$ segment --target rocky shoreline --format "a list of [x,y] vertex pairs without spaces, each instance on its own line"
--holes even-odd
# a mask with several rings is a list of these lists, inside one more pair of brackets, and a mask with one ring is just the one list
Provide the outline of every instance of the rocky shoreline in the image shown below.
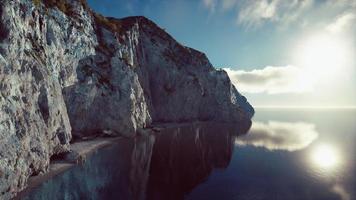
[[[184,141],[179,141],[182,145],[186,145],[193,140],[198,140],[206,145],[216,148],[212,140],[210,145],[207,141],[207,135],[213,136],[221,134],[222,138],[216,140],[220,141],[225,141],[226,138],[235,137],[247,133],[251,125],[251,121],[247,120],[237,124],[203,122],[169,123],[159,123],[150,128],[139,130],[138,138],[130,138],[133,140],[141,141],[146,140],[150,141],[151,147],[149,148],[155,149],[154,146],[165,146],[164,141],[169,138],[171,140],[179,138]],[[28,178],[28,184],[25,189],[18,193],[13,199],[18,200],[23,199],[37,188],[43,183],[57,176],[61,176],[65,172],[78,165],[84,165],[87,159],[91,159],[91,155],[102,148],[114,145],[120,145],[120,141],[125,142],[124,140],[130,140],[129,138],[100,136],[101,137],[92,138],[85,140],[75,142],[71,144],[71,152],[65,153],[52,160],[47,172]],[[140,152],[149,157],[152,155],[147,155],[143,152]],[[175,147],[166,146],[166,148],[173,148]],[[136,191],[142,194],[143,191]],[[150,163],[145,164],[150,166]],[[151,159],[145,158],[149,161]],[[186,138],[182,138],[183,135]]]
[[86,158],[91,156],[90,155],[94,152],[104,147],[116,144],[119,140],[124,139],[121,137],[101,137],[97,138],[83,141],[79,141],[71,144],[71,151],[66,154],[61,158],[54,161],[50,163],[48,171],[42,174],[35,176],[29,178],[26,188],[17,194],[13,199],[16,200],[20,200],[24,198],[29,193],[35,189],[44,182],[58,175],[59,175],[73,167],[84,162],[85,162]]

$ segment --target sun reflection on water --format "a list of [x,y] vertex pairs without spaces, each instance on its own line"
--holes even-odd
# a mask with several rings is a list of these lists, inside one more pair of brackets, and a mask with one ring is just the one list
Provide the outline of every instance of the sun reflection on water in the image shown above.
[[340,164],[341,160],[341,156],[339,152],[336,147],[329,144],[320,144],[313,149],[311,155],[311,159],[314,165],[320,168],[325,170],[327,169],[331,169],[335,168]]

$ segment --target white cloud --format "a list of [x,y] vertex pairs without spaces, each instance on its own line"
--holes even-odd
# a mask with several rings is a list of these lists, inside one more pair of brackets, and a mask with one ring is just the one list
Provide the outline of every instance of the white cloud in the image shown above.
[[254,122],[248,134],[244,136],[236,138],[235,144],[240,145],[252,145],[258,147],[263,147],[269,150],[281,150],[294,151],[303,149],[310,145],[314,140],[318,138],[318,133],[315,128],[314,124],[302,122],[290,123],[292,122],[287,122],[269,121],[268,123]]
[[251,1],[239,10],[238,16],[237,20],[239,24],[243,24],[249,27],[254,26],[260,25],[264,20],[272,20],[276,18],[277,12],[278,0],[269,1],[265,0],[260,0],[262,1]]
[[245,26],[249,28],[258,26],[262,24],[267,21],[275,21],[288,22],[296,20],[300,16],[302,15],[304,10],[313,4],[313,0],[294,0],[290,1],[278,0],[202,0],[204,5],[211,11],[215,11],[216,8],[220,7],[223,11],[232,10],[236,11],[237,23]]
[[216,8],[217,4],[217,1],[219,0],[201,0],[203,1],[203,5],[207,8],[212,12],[214,12]]
[[228,74],[233,84],[242,92],[254,93],[258,93],[265,92],[270,94],[283,93],[298,93],[312,90],[312,85],[308,85],[308,83],[303,81],[302,75],[303,70],[297,67],[293,66],[268,66],[262,69],[255,69],[251,71],[237,70],[233,70],[229,68],[223,68]]
[[295,21],[302,16],[303,12],[309,8],[313,4],[313,0],[294,0],[290,1],[276,0],[263,0],[259,1],[248,1],[239,8],[237,22],[248,27],[257,27],[265,22],[269,21],[273,21],[278,22],[282,24],[287,24],[291,22]]
[[355,13],[347,12],[340,15],[338,16],[335,21],[327,26],[326,29],[332,33],[341,33],[348,30],[349,29],[353,26],[354,26],[356,19],[356,15]]

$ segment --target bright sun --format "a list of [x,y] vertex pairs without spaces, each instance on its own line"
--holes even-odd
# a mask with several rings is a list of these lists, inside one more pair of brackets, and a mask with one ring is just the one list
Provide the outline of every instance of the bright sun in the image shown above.
[[319,167],[324,168],[330,168],[335,166],[339,163],[340,159],[339,153],[338,152],[333,146],[325,144],[324,144],[317,146],[312,152],[311,157],[314,164]]
[[350,63],[350,57],[351,59],[350,53],[351,51],[348,44],[342,39],[335,36],[324,34],[317,34],[315,35],[303,40],[299,45],[295,54],[296,56],[296,62],[298,66],[302,68],[304,75],[303,82],[307,81],[313,83],[319,81],[330,81],[330,78],[334,78],[338,75],[345,72],[347,67]]

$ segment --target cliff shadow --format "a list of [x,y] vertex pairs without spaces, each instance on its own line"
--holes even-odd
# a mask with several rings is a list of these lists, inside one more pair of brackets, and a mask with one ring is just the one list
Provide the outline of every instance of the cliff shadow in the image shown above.
[[251,121],[247,121],[239,124],[239,125],[215,123],[197,123],[175,127],[166,128],[156,136],[155,143],[153,150],[150,167],[150,171],[147,189],[147,199],[184,199],[184,196],[206,180],[214,169],[224,169],[229,165],[233,152],[235,138],[242,134],[246,134],[251,125]]

